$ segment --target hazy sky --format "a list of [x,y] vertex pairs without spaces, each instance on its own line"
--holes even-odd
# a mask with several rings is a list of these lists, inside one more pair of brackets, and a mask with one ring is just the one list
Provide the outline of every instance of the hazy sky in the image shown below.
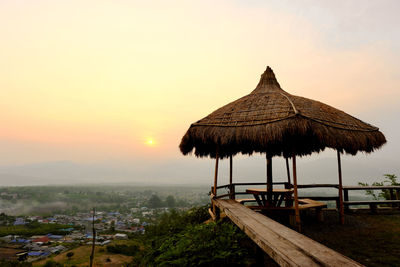
[[371,157],[396,159],[399,166],[398,154],[400,147],[399,105],[400,93],[400,36],[399,1],[298,1],[237,0],[233,1],[195,1],[57,0],[1,0],[0,8],[0,165],[16,165],[65,160],[82,164],[137,164],[141,162],[153,162],[155,167],[181,160],[183,170],[197,161],[194,157],[184,160],[178,149],[179,141],[191,123],[202,118],[217,108],[251,92],[254,88],[267,65],[272,67],[283,89],[290,93],[318,100],[343,110],[381,128],[389,142]]

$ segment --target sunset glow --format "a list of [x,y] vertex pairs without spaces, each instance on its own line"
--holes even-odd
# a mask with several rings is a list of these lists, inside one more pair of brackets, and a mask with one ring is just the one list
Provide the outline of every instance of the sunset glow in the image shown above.
[[[4,0],[0,2],[0,112],[0,145],[4,155],[0,160],[2,164],[67,159],[82,161],[94,161],[112,159],[129,159],[146,154],[151,146],[151,157],[160,159],[181,157],[178,147],[181,138],[190,124],[202,118],[217,108],[251,92],[268,64],[272,67],[283,89],[290,93],[319,100],[375,123],[362,114],[386,107],[397,106],[400,95],[398,88],[400,77],[397,73],[399,62],[397,25],[388,19],[397,17],[396,8],[388,7],[386,12],[375,12],[379,2],[360,7],[355,4],[335,3],[336,7],[311,1],[312,10],[302,4],[283,1],[99,1],[95,0],[27,1]],[[357,23],[350,18],[357,14]],[[150,132],[154,137],[146,137]]]
[[155,141],[153,139],[149,138],[150,139],[147,139],[145,144],[152,147],[153,146],[155,146]]

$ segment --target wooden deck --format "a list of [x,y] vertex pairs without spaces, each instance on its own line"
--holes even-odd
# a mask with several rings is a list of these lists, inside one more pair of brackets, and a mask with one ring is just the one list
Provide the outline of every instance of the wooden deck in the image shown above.
[[281,266],[350,266],[364,266],[347,257],[277,222],[250,209],[239,203],[234,200],[220,199],[212,199],[213,203],[222,211],[241,229],[262,249]]

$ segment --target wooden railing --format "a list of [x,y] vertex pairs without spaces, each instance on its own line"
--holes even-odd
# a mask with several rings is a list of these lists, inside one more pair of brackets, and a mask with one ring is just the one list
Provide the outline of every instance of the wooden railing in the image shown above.
[[[391,204],[392,207],[400,207],[400,186],[343,186],[344,198],[344,204],[345,210],[349,211],[349,206],[352,205],[369,205],[370,209],[374,211],[377,207],[377,205],[384,204]],[[349,191],[353,191],[354,190],[388,190],[389,192],[389,199],[381,200],[376,200],[350,201],[349,198]]]
[[[211,192],[214,192],[212,186],[210,193],[211,197],[217,199],[226,198],[235,199],[241,195],[250,195],[244,190],[238,190],[238,187],[261,186],[267,186],[267,183],[254,182],[256,183],[236,183],[221,185],[216,187],[217,191],[217,195],[215,197]],[[298,189],[317,188],[333,188],[338,189],[339,185],[337,184],[301,184],[303,185],[298,185]],[[308,196],[306,197],[315,200],[335,201],[338,208],[339,206],[339,195],[335,196]],[[294,186],[286,182],[274,182],[272,186],[282,186],[287,189],[291,188]],[[222,194],[218,194],[218,190],[222,189],[226,189],[227,193]]]
[[[369,205],[372,209],[376,208],[376,205],[383,204],[392,204],[392,206],[400,206],[400,186],[343,186],[344,205],[348,211],[350,205]],[[244,189],[240,191],[240,187],[259,186],[267,186],[267,183],[262,183],[257,182],[253,183],[236,183],[221,185],[216,187],[217,193],[215,196],[210,192],[211,198],[219,199],[226,198],[235,199],[241,195],[249,195]],[[389,190],[390,200],[379,200],[357,201],[349,201],[349,191],[356,190],[385,190]],[[298,189],[325,188],[333,188],[339,190],[339,184],[298,184]],[[313,200],[334,201],[336,202],[336,208],[339,208],[339,191],[336,195],[332,196],[328,196],[308,195],[306,197]],[[282,186],[288,189],[294,186],[286,182],[276,182],[272,184],[275,186]],[[222,190],[223,189],[227,190],[227,193],[222,194],[218,194],[218,190]],[[211,192],[214,192],[212,186],[211,188]]]

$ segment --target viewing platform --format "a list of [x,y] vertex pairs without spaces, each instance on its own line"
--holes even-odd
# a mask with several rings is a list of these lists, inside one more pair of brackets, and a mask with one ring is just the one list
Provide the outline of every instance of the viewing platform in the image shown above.
[[264,251],[281,266],[305,266],[309,267],[314,266],[364,266],[347,257],[297,232],[271,219],[248,208],[234,200],[230,199],[214,199],[213,203],[222,211],[260,247]]

